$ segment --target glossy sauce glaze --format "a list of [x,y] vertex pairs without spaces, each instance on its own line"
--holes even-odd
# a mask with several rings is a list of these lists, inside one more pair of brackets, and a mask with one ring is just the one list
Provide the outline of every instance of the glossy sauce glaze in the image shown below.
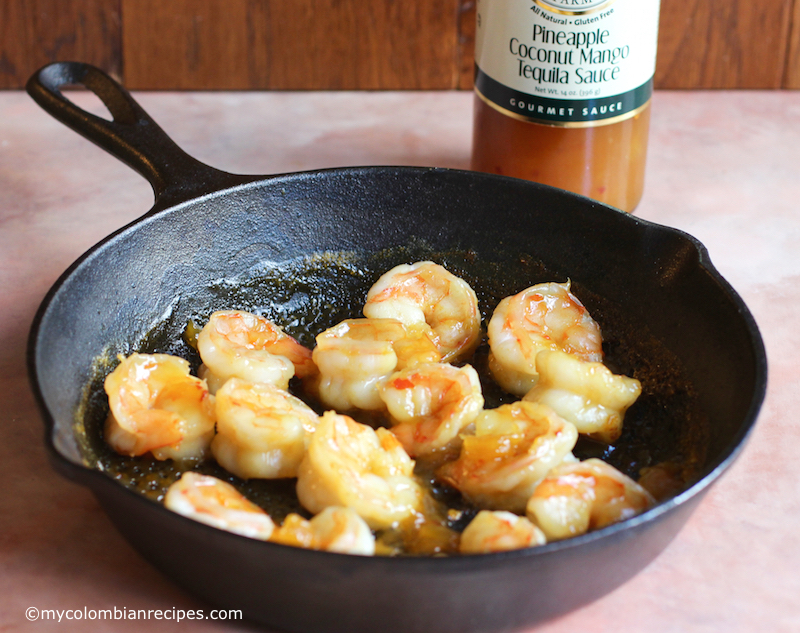
[[[208,289],[202,297],[193,297],[152,330],[135,347],[145,353],[163,352],[185,357],[196,370],[200,359],[189,340],[214,309],[233,307],[260,313],[282,324],[288,332],[310,348],[317,333],[360,312],[368,289],[381,273],[399,263],[432,258],[469,283],[478,297],[484,335],[487,321],[500,300],[533,283],[549,280],[554,276],[532,256],[520,256],[511,267],[481,260],[472,252],[437,253],[417,246],[362,256],[343,254],[288,262],[243,280],[228,280]],[[606,362],[614,371],[636,377],[643,385],[643,396],[629,409],[622,437],[611,446],[582,437],[573,451],[579,459],[600,458],[637,480],[643,468],[668,464],[678,485],[672,494],[691,484],[703,463],[707,428],[691,385],[674,356],[640,324],[635,323],[616,306],[573,281],[573,287],[603,328]],[[291,513],[310,516],[297,499],[295,478],[241,480],[210,459],[198,464],[183,464],[171,460],[159,461],[149,456],[129,457],[117,454],[107,445],[102,431],[109,407],[102,382],[114,365],[112,352],[97,360],[93,379],[86,386],[83,405],[75,416],[85,461],[125,486],[161,503],[168,487],[187,469],[228,481],[252,501],[267,511],[278,525]],[[386,531],[378,535],[378,552],[385,555],[427,555],[451,552],[455,542],[454,533],[462,531],[477,512],[458,492],[433,476],[438,463],[417,458],[414,474],[429,493],[430,505],[414,530]],[[468,361],[478,372],[487,409],[520,400],[497,387],[488,369],[488,346],[485,337]],[[289,390],[318,407],[303,390],[302,383],[294,378]],[[368,412],[355,418],[376,427],[384,423]]]

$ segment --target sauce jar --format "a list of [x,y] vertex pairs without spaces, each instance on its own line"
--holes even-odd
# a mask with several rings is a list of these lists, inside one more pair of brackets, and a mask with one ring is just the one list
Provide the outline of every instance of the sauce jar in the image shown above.
[[634,210],[642,197],[658,34],[660,0],[477,0],[472,169],[531,180],[576,192],[629,212]]

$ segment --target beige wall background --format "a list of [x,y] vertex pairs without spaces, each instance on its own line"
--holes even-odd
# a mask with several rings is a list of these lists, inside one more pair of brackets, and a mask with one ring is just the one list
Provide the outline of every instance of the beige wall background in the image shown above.
[[[0,0],[0,88],[20,89],[38,67],[56,60],[81,60],[100,66],[133,90],[248,90],[472,89],[475,0]],[[665,89],[800,89],[800,0],[662,0],[656,87]]]

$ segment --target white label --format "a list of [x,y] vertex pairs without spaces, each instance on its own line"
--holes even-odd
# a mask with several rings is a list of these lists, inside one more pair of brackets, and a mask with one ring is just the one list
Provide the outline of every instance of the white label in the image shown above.
[[617,120],[635,112],[650,99],[656,58],[659,11],[659,0],[477,0],[476,65],[475,87],[481,96],[502,111],[513,116],[554,125],[596,125]]

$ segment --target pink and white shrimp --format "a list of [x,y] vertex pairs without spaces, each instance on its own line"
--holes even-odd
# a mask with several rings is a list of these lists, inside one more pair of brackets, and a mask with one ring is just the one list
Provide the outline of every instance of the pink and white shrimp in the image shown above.
[[165,354],[144,354],[137,353],[126,358],[105,378],[104,388],[109,400],[110,412],[105,425],[105,439],[116,452],[133,457],[150,452],[156,459],[197,460],[205,457],[215,432],[215,413],[214,398],[209,393],[205,381],[190,375],[189,363],[181,358]]
[[180,479],[169,487],[164,499],[164,505],[169,509],[182,515],[217,528],[252,538],[263,540],[267,540],[272,536],[275,526],[269,515],[261,508],[249,500],[230,484],[214,477],[203,475],[191,471],[184,473]]
[[507,511],[497,511],[481,510],[472,520],[464,530],[461,536],[459,550],[463,554],[478,554],[505,551],[537,546],[546,544],[545,534],[527,518]]
[[524,396],[523,400],[545,404],[555,410],[560,416],[574,424],[579,432],[607,443],[614,443],[622,433],[625,412],[637,400],[642,390],[641,383],[636,379],[614,374],[602,363],[585,361],[561,351],[544,350],[536,356],[536,369],[539,377],[535,386]]
[[523,396],[534,386],[537,376],[535,365],[536,356],[540,351],[548,349],[564,351],[586,361],[603,361],[602,338],[599,326],[591,317],[586,309],[570,291],[570,283],[549,282],[532,286],[515,295],[505,298],[498,304],[488,325],[488,335],[490,347],[489,367],[495,379],[502,388],[515,395]]
[[480,382],[477,372],[469,365],[459,368],[445,363],[429,363],[394,373],[379,389],[380,398],[386,403],[392,425],[391,429],[411,457],[428,455],[454,448],[460,443],[459,433],[472,423],[481,411],[484,403]]
[[610,465],[598,459],[592,458],[581,462],[567,463],[555,467],[544,479],[535,490],[527,503],[526,516],[545,533],[548,540],[558,540],[576,536],[636,516],[655,504],[655,500],[650,493],[634,481]]
[[368,318],[396,318],[408,327],[426,325],[431,327],[443,362],[454,362],[467,358],[476,348],[480,340],[480,324],[481,318],[475,293],[468,283],[431,261],[424,261],[409,265],[405,264],[399,265],[383,274],[369,290],[363,312]]
[[229,378],[236,377],[252,382],[263,382],[273,384],[285,390],[291,378],[296,375],[301,378],[311,375],[316,371],[311,352],[269,319],[247,312],[238,310],[224,310],[213,313],[198,335],[197,348],[203,362],[199,374],[207,380],[213,393]]
[[523,513],[530,496],[551,469],[566,460],[575,460],[572,454],[578,435],[574,426],[560,417],[548,407],[536,403],[518,402],[483,411],[476,419],[474,435],[464,434],[459,458],[443,465],[437,472],[439,477],[462,493],[465,498],[478,508]]
[[341,553],[370,556],[375,554],[375,538],[366,522],[351,508],[330,506],[309,520],[295,513],[288,514],[282,525],[272,533],[271,541],[292,546]]
[[382,427],[376,430],[330,410],[322,416],[298,471],[297,494],[302,505],[309,511],[316,514],[331,506],[343,506],[352,508],[374,529],[393,528],[408,520],[412,520],[423,510],[424,494],[422,487],[413,477],[414,463],[392,433]]
[[319,418],[317,414],[301,400],[269,383],[252,383],[231,377],[216,393],[217,433],[211,445],[211,450],[219,464],[225,469],[243,479],[296,477],[298,468]]
[[306,381],[307,388],[326,406],[343,412],[356,409],[365,410],[381,410],[385,406],[379,395],[379,387],[395,371],[422,363],[437,362],[441,357],[428,333],[420,329],[409,330],[398,320],[385,318],[347,319],[316,336],[317,344],[313,352],[313,359],[320,372]]

